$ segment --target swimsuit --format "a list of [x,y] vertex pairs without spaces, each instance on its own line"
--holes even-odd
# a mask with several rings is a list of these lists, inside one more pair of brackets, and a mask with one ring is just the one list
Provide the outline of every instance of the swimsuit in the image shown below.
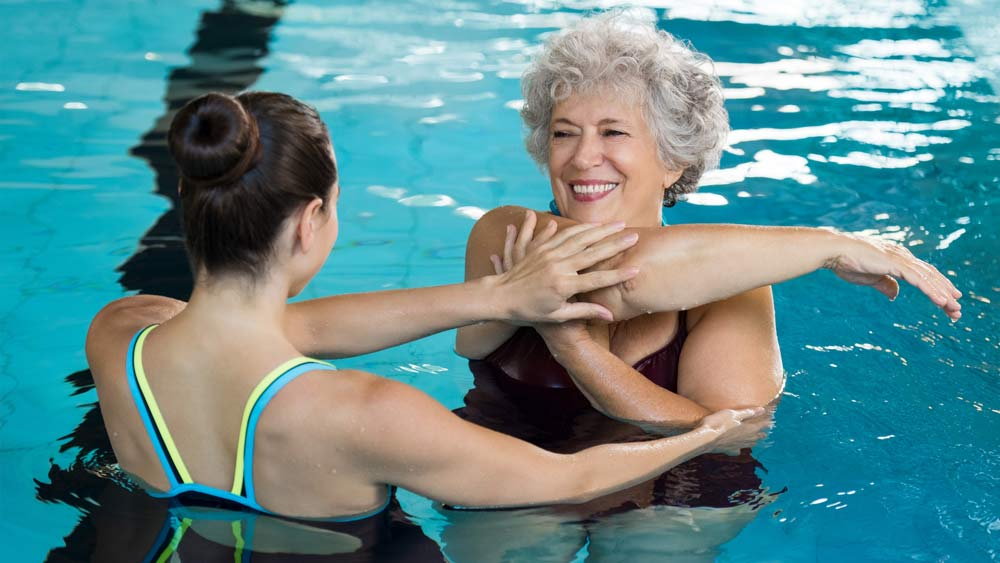
[[[521,328],[511,338],[482,360],[471,360],[469,365],[474,377],[474,386],[465,397],[465,407],[455,411],[463,419],[526,441],[556,453],[574,453],[595,445],[617,442],[649,440],[650,436],[635,426],[609,418],[594,409],[563,368],[552,356],[542,338],[532,328]],[[615,498],[632,496],[615,509],[607,510],[600,499],[579,505],[557,508],[585,518],[612,514],[650,505],[721,507],[764,502],[765,496],[756,470],[762,467],[747,449],[738,456],[707,454],[696,457],[667,471],[649,483],[637,486],[635,495],[624,492]],[[682,348],[688,335],[685,311],[679,313],[677,333],[665,346],[642,359],[633,367],[654,383],[672,392],[677,392],[677,369]]]
[[[158,325],[151,325],[136,334],[130,346],[126,364],[128,381],[138,410],[169,482],[169,489],[165,492],[146,490],[152,497],[190,499],[198,504],[233,505],[271,515],[277,515],[261,506],[256,499],[253,477],[253,462],[255,430],[266,405],[282,388],[303,373],[316,370],[337,370],[334,366],[325,362],[303,357],[288,360],[268,373],[251,392],[244,409],[238,443],[233,484],[229,491],[195,483],[185,465],[166,425],[146,378],[141,359],[145,338]],[[385,503],[374,510],[357,515],[322,519],[337,522],[344,522],[363,519],[382,512],[388,505],[393,495],[390,487]]]
[[[511,338],[506,341],[483,360],[502,372],[508,377],[526,384],[550,388],[562,388],[577,389],[564,367],[552,356],[540,335],[529,326],[517,330]],[[687,335],[686,312],[682,311],[678,314],[677,331],[673,339],[662,348],[639,360],[633,367],[651,381],[664,388],[676,393],[677,389],[677,371],[680,352]]]

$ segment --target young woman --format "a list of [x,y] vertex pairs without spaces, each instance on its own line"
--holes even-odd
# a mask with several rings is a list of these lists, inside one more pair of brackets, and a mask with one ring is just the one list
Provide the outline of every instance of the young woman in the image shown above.
[[426,395],[409,386],[357,370],[341,370],[308,356],[335,357],[369,352],[452,327],[488,320],[522,323],[608,316],[604,307],[567,301],[575,293],[614,285],[636,275],[631,269],[581,274],[577,273],[635,243],[634,237],[615,234],[623,225],[581,225],[539,244],[508,272],[457,285],[323,299],[287,305],[324,264],[337,236],[337,169],[327,129],[313,109],[281,93],[248,93],[235,97],[209,93],[180,109],[169,131],[169,145],[179,168],[186,240],[196,280],[189,304],[155,296],[135,296],[109,304],[93,319],[86,347],[108,433],[120,466],[155,495],[242,507],[285,516],[355,520],[379,513],[388,504],[395,484],[454,506],[502,506],[579,502],[634,484],[737,436],[741,421],[758,411],[724,411],[706,418],[696,430],[675,437],[635,444],[603,445],[570,455],[558,455],[462,421]]

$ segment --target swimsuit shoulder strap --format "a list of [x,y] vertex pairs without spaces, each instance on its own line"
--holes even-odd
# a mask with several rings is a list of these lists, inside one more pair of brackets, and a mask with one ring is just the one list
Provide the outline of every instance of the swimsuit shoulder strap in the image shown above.
[[134,401],[165,472],[172,490],[180,484],[193,482],[183,461],[168,429],[147,380],[142,361],[142,354],[145,341],[150,332],[159,325],[151,325],[138,332],[133,338],[129,348],[126,363],[127,376]]
[[319,370],[335,371],[336,367],[329,363],[305,357],[298,357],[289,360],[276,367],[263,378],[251,392],[244,409],[237,446],[237,453],[232,487],[230,492],[244,497],[259,508],[254,491],[252,459],[253,461],[255,432],[260,417],[268,402],[286,385],[300,375],[310,371]]

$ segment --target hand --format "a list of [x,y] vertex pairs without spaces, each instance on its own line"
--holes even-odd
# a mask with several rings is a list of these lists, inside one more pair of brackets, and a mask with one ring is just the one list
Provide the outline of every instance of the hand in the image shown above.
[[571,320],[561,323],[539,323],[532,325],[545,342],[549,350],[556,354],[565,349],[574,349],[579,347],[580,343],[592,339],[585,320]]
[[841,233],[848,242],[843,253],[828,261],[825,266],[835,272],[837,276],[851,283],[870,286],[887,296],[891,300],[895,299],[899,291],[898,278],[902,278],[922,291],[953,320],[961,318],[961,306],[957,300],[963,295],[952,283],[933,266],[913,256],[911,252],[904,247],[894,243]]
[[732,455],[737,455],[741,449],[751,447],[758,441],[764,437],[773,424],[773,409],[769,410],[759,407],[738,410],[724,409],[711,414],[703,418],[698,428],[709,430],[717,434],[710,446],[710,451]]
[[637,268],[619,269],[584,273],[580,272],[633,246],[638,240],[638,234],[617,235],[624,227],[623,222],[607,225],[583,224],[571,226],[558,233],[556,222],[551,222],[535,236],[536,214],[529,210],[520,229],[508,226],[502,259],[496,255],[490,256],[497,274],[497,296],[508,308],[505,320],[514,324],[530,324],[592,318],[613,321],[611,313],[603,306],[591,303],[571,301],[574,295],[612,286],[633,278],[638,272]]

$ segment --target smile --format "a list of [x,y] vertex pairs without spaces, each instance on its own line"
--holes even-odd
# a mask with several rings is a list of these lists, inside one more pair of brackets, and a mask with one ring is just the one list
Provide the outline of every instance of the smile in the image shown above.
[[608,192],[619,186],[617,183],[607,183],[603,184],[584,185],[570,184],[575,194],[596,194]]
[[592,181],[582,181],[579,183],[568,183],[572,191],[573,200],[580,202],[593,202],[601,199],[616,189],[620,183],[615,183],[603,181]]

